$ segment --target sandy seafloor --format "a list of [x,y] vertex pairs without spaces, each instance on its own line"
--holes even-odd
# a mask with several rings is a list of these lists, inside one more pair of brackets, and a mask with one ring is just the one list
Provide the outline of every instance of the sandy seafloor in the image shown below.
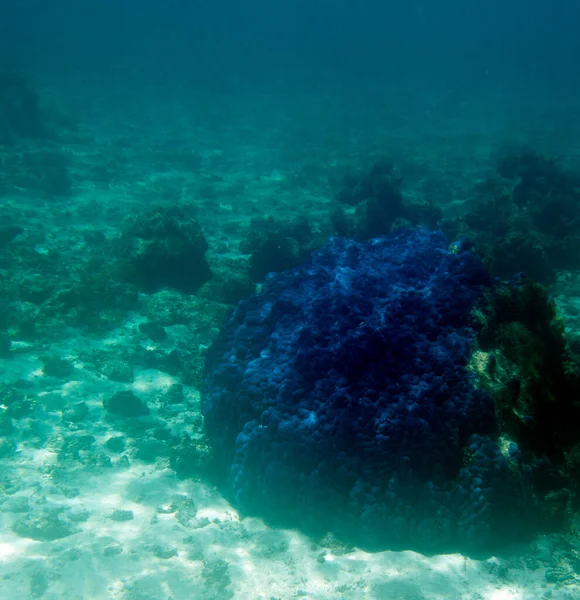
[[[473,558],[456,555],[425,556],[411,551],[371,553],[345,547],[330,538],[316,542],[297,532],[270,528],[255,518],[242,519],[217,490],[199,478],[180,480],[155,448],[155,428],[194,433],[200,429],[200,391],[185,384],[183,402],[169,405],[163,399],[176,377],[140,364],[138,348],[154,343],[139,334],[138,325],[146,316],[137,310],[106,334],[90,334],[70,327],[59,338],[46,341],[13,340],[11,357],[0,360],[0,378],[35,396],[36,407],[29,417],[15,421],[15,452],[3,457],[0,464],[0,600],[217,600],[221,599],[400,600],[572,600],[580,597],[580,540],[573,531],[544,536],[506,556]],[[359,92],[281,89],[267,92],[225,90],[213,93],[106,90],[93,82],[80,89],[72,85],[48,83],[39,88],[44,104],[78,123],[61,149],[70,156],[74,193],[66,199],[41,199],[23,190],[11,190],[2,197],[3,214],[27,215],[26,231],[19,244],[33,239],[37,253],[59,252],[82,261],[87,242],[82,233],[95,228],[114,238],[120,227],[119,214],[128,216],[159,201],[193,202],[199,206],[199,219],[211,248],[207,255],[211,265],[239,256],[238,245],[253,217],[308,215],[314,228],[325,229],[332,200],[328,178],[345,167],[370,164],[375,157],[392,156],[406,174],[404,191],[410,196],[431,193],[458,212],[475,182],[489,172],[489,156],[503,143],[530,142],[541,151],[558,154],[566,166],[580,167],[580,113],[570,97],[553,111],[554,98],[524,92],[516,96],[492,85],[461,99],[456,90],[434,89],[429,97],[411,85]],[[133,426],[106,415],[101,401],[116,391],[131,389],[148,404],[152,414]],[[103,375],[86,357],[96,351],[133,357],[134,382],[114,382]],[[575,273],[564,273],[555,295],[570,327],[574,326],[580,287]],[[45,376],[40,357],[49,352],[70,362],[75,368],[67,377]],[[172,325],[160,346],[167,351],[188,333],[186,325]],[[71,423],[62,413],[79,402],[89,407],[85,419]],[[53,541],[29,539],[30,530],[39,533]],[[119,449],[106,440],[124,438]],[[96,175],[107,169],[106,185]],[[203,194],[209,183],[215,192]]]

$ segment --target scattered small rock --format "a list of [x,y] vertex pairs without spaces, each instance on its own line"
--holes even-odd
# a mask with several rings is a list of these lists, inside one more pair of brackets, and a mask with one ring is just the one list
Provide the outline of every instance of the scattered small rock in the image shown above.
[[169,447],[166,442],[155,439],[148,438],[148,439],[135,440],[136,451],[134,457],[137,459],[147,463],[154,463],[159,458],[164,458],[169,456]]
[[82,509],[76,512],[71,512],[67,517],[73,522],[78,523],[87,522],[90,517],[90,513],[87,509]]
[[231,577],[229,571],[229,566],[227,562],[221,559],[215,560],[206,560],[203,561],[203,569],[201,575],[205,582],[205,591],[206,597],[211,597],[216,596],[222,598],[232,598],[234,594],[229,590],[225,589],[231,584]]
[[105,443],[105,447],[110,451],[115,453],[119,453],[123,452],[126,448],[126,438],[123,436],[116,436],[108,439]]
[[131,391],[121,391],[116,393],[112,396],[103,400],[103,406],[107,412],[124,417],[137,417],[149,415],[150,412],[146,404]]
[[85,420],[89,413],[89,409],[86,403],[81,401],[73,405],[66,408],[62,411],[62,420],[66,422],[75,423],[79,423]]
[[74,369],[74,367],[69,361],[56,356],[42,356],[41,360],[43,364],[43,371],[45,376],[48,376],[60,378],[65,378],[71,375]]
[[179,404],[183,403],[185,399],[183,391],[183,385],[179,384],[172,384],[167,391],[160,400],[162,404],[172,405],[173,404]]
[[107,557],[115,556],[123,552],[123,547],[121,543],[113,537],[108,536],[104,536],[97,539],[93,545],[93,548],[95,552]]
[[170,546],[164,545],[154,545],[152,548],[153,553],[157,558],[164,559],[169,559],[178,555],[178,551],[174,548]]
[[32,539],[38,541],[52,541],[64,538],[74,534],[80,530],[71,523],[60,519],[58,511],[52,510],[46,510],[41,512],[29,514],[15,522],[12,527],[12,531],[20,537]]
[[139,324],[139,329],[142,333],[148,337],[154,342],[159,342],[163,341],[167,338],[167,334],[165,328],[161,325],[154,322],[148,321],[143,323]]
[[172,508],[176,513],[176,519],[182,526],[189,526],[196,516],[197,514],[197,508],[193,500],[184,496],[177,496],[172,503]]
[[126,362],[119,360],[112,360],[105,363],[101,368],[101,373],[110,380],[122,383],[132,383],[134,380],[133,368]]
[[575,580],[575,575],[574,570],[567,560],[561,558],[557,563],[557,564],[547,569],[545,575],[546,580],[548,583],[561,584],[565,584]]
[[118,509],[113,511],[113,512],[109,517],[112,521],[123,522],[129,521],[134,519],[134,513],[130,510],[124,510]]

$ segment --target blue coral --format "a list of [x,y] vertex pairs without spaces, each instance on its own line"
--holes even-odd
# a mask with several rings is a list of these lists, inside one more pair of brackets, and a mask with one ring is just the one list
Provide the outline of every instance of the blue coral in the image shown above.
[[468,365],[473,351],[472,311],[492,283],[482,261],[470,251],[451,252],[442,233],[415,229],[361,243],[336,237],[301,266],[269,277],[261,293],[238,304],[208,353],[203,405],[206,429],[232,500],[245,512],[261,515],[275,522],[317,532],[330,529],[360,545],[378,548],[400,546],[431,550],[485,545],[515,511],[523,499],[523,486],[499,448],[493,402],[488,393],[479,387]]

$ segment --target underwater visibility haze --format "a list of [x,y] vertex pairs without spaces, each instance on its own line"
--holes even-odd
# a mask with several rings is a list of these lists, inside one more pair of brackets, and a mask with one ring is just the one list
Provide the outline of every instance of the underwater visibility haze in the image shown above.
[[252,0],[80,1],[0,0],[0,600],[573,600],[580,597],[580,64],[579,7],[573,2],[526,1]]

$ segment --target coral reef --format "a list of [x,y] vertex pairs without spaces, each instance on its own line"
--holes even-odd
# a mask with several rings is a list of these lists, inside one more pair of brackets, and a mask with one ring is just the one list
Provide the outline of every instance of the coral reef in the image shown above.
[[567,352],[557,318],[543,289],[522,278],[503,285],[493,281],[480,258],[460,243],[449,246],[441,233],[420,229],[359,242],[335,238],[300,266],[268,278],[261,294],[240,302],[207,353],[203,407],[206,431],[213,450],[215,475],[242,511],[321,535],[330,529],[349,542],[371,548],[401,547],[438,552],[454,550],[473,551],[500,546],[561,522],[570,506],[572,481],[565,469],[566,452],[580,437],[569,427],[579,412],[573,402],[579,383],[565,368]]
[[126,272],[129,279],[146,291],[153,292],[165,287],[174,288],[186,293],[192,293],[211,278],[211,271],[205,257],[208,245],[201,228],[188,207],[182,206],[161,206],[152,209],[139,216],[124,230],[119,246],[119,254],[126,262]]
[[54,235],[55,229],[27,222],[25,213],[16,212],[12,218],[2,215],[6,224],[0,236],[0,267],[2,271],[3,294],[0,304],[0,331],[5,330],[9,336],[30,340],[54,339],[68,327],[79,327],[86,331],[101,332],[117,325],[129,311],[137,306],[138,295],[136,286],[124,280],[120,262],[115,254],[115,243],[102,236],[91,236],[69,229],[68,236]]
[[309,222],[306,217],[300,217],[290,220],[282,220],[271,217],[264,219],[253,219],[248,237],[240,244],[241,253],[250,254],[248,275],[252,281],[263,282],[269,272],[278,272],[300,265],[308,254],[322,243],[314,233]]
[[126,417],[137,417],[149,415],[149,410],[146,404],[131,391],[120,391],[111,396],[104,399],[103,402],[103,406],[107,412],[116,415]]
[[520,271],[524,271],[530,276],[543,283],[554,282],[558,270],[575,268],[580,247],[580,174],[566,171],[554,160],[528,149],[502,151],[495,162],[493,174],[475,187],[474,201],[469,202],[466,214],[460,219],[447,219],[441,227],[450,238],[469,236],[476,240],[479,250],[494,273],[501,277],[509,277]]
[[332,226],[337,234],[363,240],[376,236],[390,233],[395,226],[421,225],[435,228],[443,215],[441,208],[430,202],[412,202],[404,198],[401,188],[402,178],[396,172],[392,163],[385,161],[375,162],[368,171],[348,172],[342,178],[340,184],[336,186],[335,198],[338,203],[355,208],[354,215],[347,215],[340,207],[336,207],[331,215]]

